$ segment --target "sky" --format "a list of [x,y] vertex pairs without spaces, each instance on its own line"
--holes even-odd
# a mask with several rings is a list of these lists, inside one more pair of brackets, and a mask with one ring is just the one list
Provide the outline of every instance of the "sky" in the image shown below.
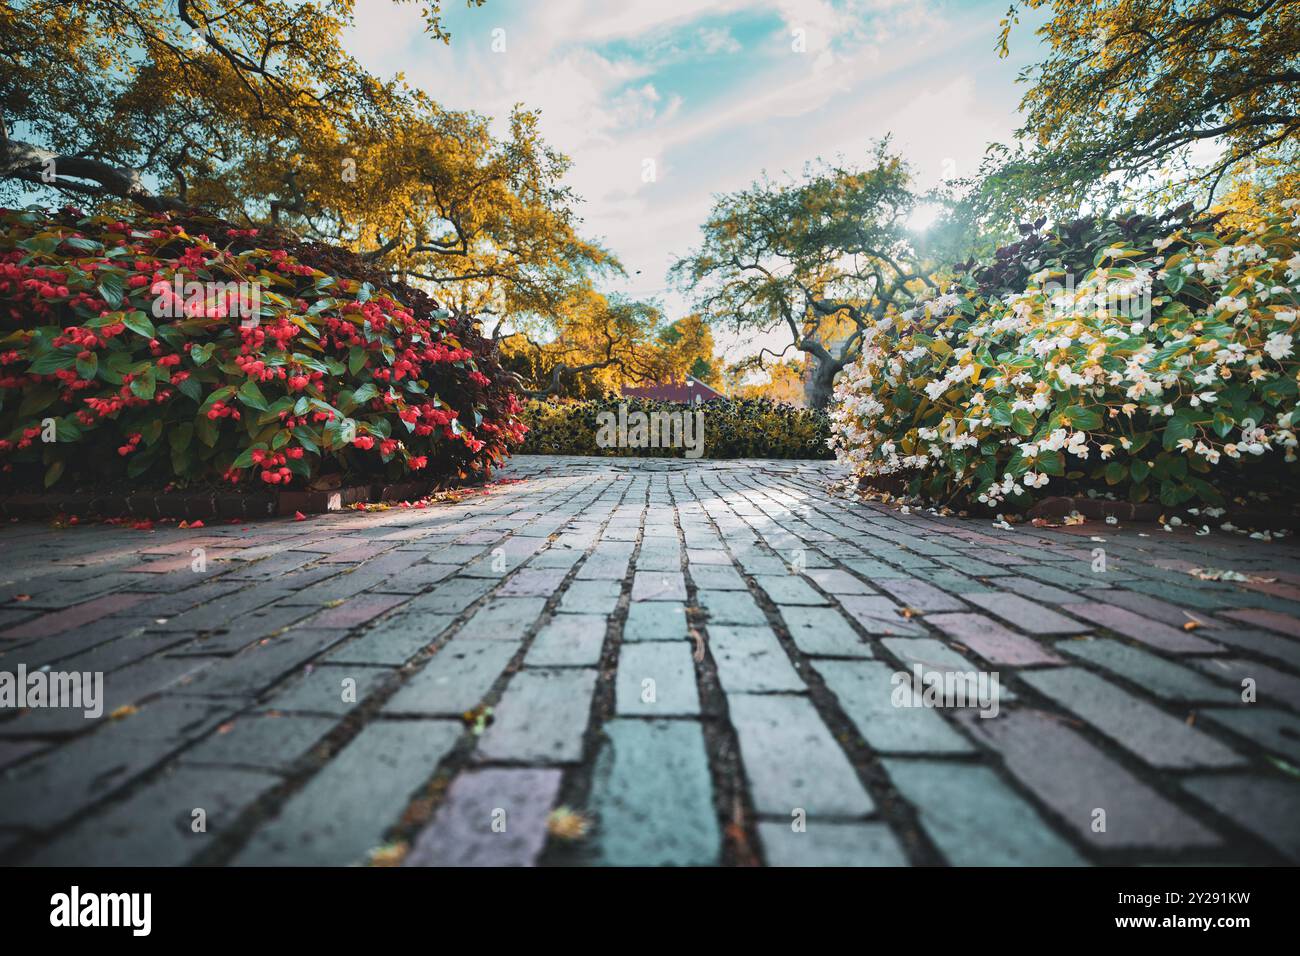
[[[447,108],[473,110],[504,124],[514,103],[540,111],[542,136],[574,161],[568,182],[581,197],[582,234],[601,242],[621,260],[629,276],[609,282],[604,290],[660,301],[670,321],[686,313],[690,302],[667,283],[670,264],[696,246],[714,196],[746,187],[763,174],[798,174],[814,158],[864,160],[872,143],[886,134],[909,162],[922,189],[974,173],[989,142],[1012,142],[1024,86],[1015,82],[1020,68],[1041,58],[1032,10],[1012,35],[1012,56],[999,60],[993,45],[1009,0],[490,0],[481,8],[468,9],[458,0],[444,0],[444,21],[453,38],[447,47],[423,34],[418,7],[381,0],[357,0],[356,25],[344,36],[344,46],[370,71],[385,77],[399,71]],[[758,343],[717,331],[718,346],[731,357],[756,349]]]

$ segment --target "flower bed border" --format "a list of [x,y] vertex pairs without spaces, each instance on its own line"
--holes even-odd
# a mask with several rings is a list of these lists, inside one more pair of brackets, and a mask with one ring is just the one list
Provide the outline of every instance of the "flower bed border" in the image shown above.
[[[1185,507],[1168,507],[1156,502],[1134,502],[1082,496],[1050,496],[1034,503],[1024,514],[1026,519],[1059,522],[1074,512],[1091,521],[1105,521],[1112,517],[1121,522],[1158,524],[1162,516],[1177,515],[1186,525],[1210,523],[1187,514]],[[1229,508],[1221,518],[1240,528],[1300,531],[1300,515],[1241,508]],[[906,480],[897,476],[873,476],[858,479],[858,488],[898,496],[906,495]],[[974,503],[966,503],[972,515],[992,516],[997,509]],[[1211,525],[1216,527],[1223,522],[1217,519]]]
[[74,515],[80,518],[116,518],[204,520],[235,520],[291,516],[296,513],[315,514],[341,510],[353,504],[418,500],[437,488],[436,480],[395,483],[380,482],[351,485],[325,491],[293,490],[251,493],[223,492],[193,493],[182,492],[118,494],[74,493],[28,493],[0,497],[0,514],[7,518],[28,519],[52,518],[61,515]]
[[1211,522],[1188,514],[1185,507],[1167,507],[1155,502],[1136,503],[1105,499],[1095,499],[1084,496],[1069,497],[1052,496],[1035,503],[1027,512],[1027,518],[1034,519],[1060,520],[1074,511],[1093,522],[1113,517],[1120,521],[1144,523],[1158,523],[1162,516],[1177,515],[1186,526],[1208,524],[1215,529],[1225,521],[1239,528],[1300,531],[1300,516],[1286,513],[1236,508],[1228,508],[1225,514]]
[[1110,516],[1122,521],[1155,522],[1159,520],[1160,515],[1181,510],[1166,507],[1156,502],[1135,503],[1128,501],[1092,498],[1085,496],[1050,496],[1035,503],[1029,508],[1027,514],[1028,518],[1061,519],[1073,513],[1077,513],[1090,520],[1104,520]]

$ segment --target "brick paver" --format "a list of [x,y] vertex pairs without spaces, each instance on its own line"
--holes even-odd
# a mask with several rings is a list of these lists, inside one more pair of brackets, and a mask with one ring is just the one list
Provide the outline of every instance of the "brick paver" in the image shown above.
[[[831,463],[519,457],[487,489],[428,506],[184,529],[8,523],[0,535],[0,691],[22,671],[104,676],[101,714],[0,700],[0,863],[543,865],[779,865],[1278,863],[1300,859],[1300,550],[1289,542],[1141,526],[1013,527],[867,503],[852,495]],[[950,699],[955,681],[997,676],[996,717]],[[1191,568],[1248,571],[1247,582],[1201,580]]]

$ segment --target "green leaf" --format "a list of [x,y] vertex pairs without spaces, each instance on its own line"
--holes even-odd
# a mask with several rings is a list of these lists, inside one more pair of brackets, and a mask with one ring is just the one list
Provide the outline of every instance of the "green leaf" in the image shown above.
[[248,379],[238,390],[237,395],[242,404],[260,411],[268,410],[268,404],[267,400],[257,384],[254,380]]
[[184,333],[172,325],[162,325],[157,327],[157,337],[177,351],[184,351],[185,347],[186,337]]
[[348,356],[348,370],[354,376],[358,374],[362,368],[366,366],[367,355],[366,351],[359,346],[353,346],[350,350]]
[[130,390],[137,397],[146,401],[151,400],[155,397],[156,387],[155,379],[152,373],[146,373],[146,374],[133,378],[130,384]]
[[1265,383],[1260,390],[1260,396],[1268,403],[1275,406],[1280,404],[1284,401],[1296,399],[1298,388],[1295,377],[1281,377]]
[[343,417],[342,412],[330,404],[320,399],[312,397],[309,400],[311,406],[319,411],[333,414],[335,422]]
[[101,279],[98,285],[98,291],[111,309],[115,310],[121,307],[125,285],[123,275],[115,272],[100,272]]
[[317,442],[309,429],[305,426],[299,426],[293,430],[293,436],[301,446],[311,453],[319,453],[319,448]]
[[184,477],[189,470],[191,463],[195,460],[182,448],[178,448],[173,445],[171,449],[170,456],[173,472],[179,477]]
[[232,464],[231,468],[247,468],[253,466],[253,458],[252,456],[254,451],[266,451],[265,444],[255,444],[243,450],[237,457]]
[[227,385],[219,387],[209,394],[200,407],[200,412],[204,413],[210,409],[217,401],[225,402],[236,394],[236,387]]
[[18,411],[18,418],[23,419],[37,414],[45,409],[58,398],[60,390],[57,386],[50,384],[44,384],[36,388],[25,392]]
[[54,350],[45,352],[33,361],[28,369],[31,374],[37,374],[46,375],[54,372],[72,367],[76,361],[75,353],[62,350]]
[[[1033,415],[1027,409],[1019,409],[1012,414],[1011,421],[1011,425],[1014,431],[1023,436],[1027,437],[1033,433],[1036,421]],[[455,429],[458,424],[458,420],[453,422],[453,430],[458,434],[461,433]]]
[[204,415],[200,415],[195,421],[195,433],[199,438],[201,442],[210,448],[215,446],[219,437],[218,429],[216,423]]
[[174,452],[186,450],[192,440],[195,430],[193,424],[187,422],[174,425],[168,435],[170,445]]
[[44,477],[44,487],[49,488],[57,482],[64,472],[65,463],[61,460],[56,460],[47,467]]
[[141,428],[141,432],[142,439],[146,447],[155,445],[161,437],[163,428],[163,421],[159,418],[155,418]]
[[73,417],[69,417],[56,419],[55,424],[56,438],[57,442],[75,442],[81,438],[83,430]]
[[253,441],[263,440],[259,434],[266,429],[274,429],[276,424],[264,426],[259,422],[255,416],[249,415],[242,415],[241,421],[247,433]]
[[1180,410],[1170,417],[1163,432],[1162,443],[1166,451],[1177,447],[1179,441],[1195,438],[1197,431],[1196,426],[1184,412]]
[[202,385],[198,379],[190,376],[177,384],[178,390],[192,400],[198,402],[202,393]]
[[283,396],[270,405],[258,418],[259,425],[274,420],[279,420],[279,416],[283,412],[287,413],[291,411],[295,401],[290,396]]
[[98,353],[90,352],[87,359],[76,358],[76,367],[79,377],[87,380],[94,379],[98,370]]
[[53,252],[57,247],[59,241],[56,237],[46,236],[40,237],[33,237],[16,243],[17,246],[29,252],[37,254],[48,254]]
[[115,385],[122,385],[123,377],[131,363],[129,354],[125,351],[114,351],[102,362],[99,375],[101,379]]
[[135,310],[125,314],[122,320],[124,325],[129,329],[148,339],[156,338],[156,330],[152,323],[144,312],[139,310]]
[[1072,405],[1065,409],[1063,417],[1078,429],[1087,431],[1101,428],[1103,421],[1101,414],[1094,409],[1078,405]]
[[1053,476],[1062,476],[1064,472],[1064,461],[1061,452],[1053,450],[1040,451],[1037,461],[1037,469],[1045,474]]

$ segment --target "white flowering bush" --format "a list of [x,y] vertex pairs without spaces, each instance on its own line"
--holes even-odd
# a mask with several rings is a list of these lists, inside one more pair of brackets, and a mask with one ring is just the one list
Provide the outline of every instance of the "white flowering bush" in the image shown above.
[[1297,479],[1297,333],[1300,308],[1300,208],[1288,201],[1282,213],[1245,232],[1223,232],[1203,223],[1171,227],[1167,217],[1068,225],[1004,250],[986,268],[961,274],[920,307],[887,317],[867,333],[861,357],[838,377],[832,414],[832,447],[866,485],[897,486],[930,501],[1018,506],[1035,497],[1100,489],[1174,506],[1199,500],[1216,505],[1249,489],[1294,491]]

